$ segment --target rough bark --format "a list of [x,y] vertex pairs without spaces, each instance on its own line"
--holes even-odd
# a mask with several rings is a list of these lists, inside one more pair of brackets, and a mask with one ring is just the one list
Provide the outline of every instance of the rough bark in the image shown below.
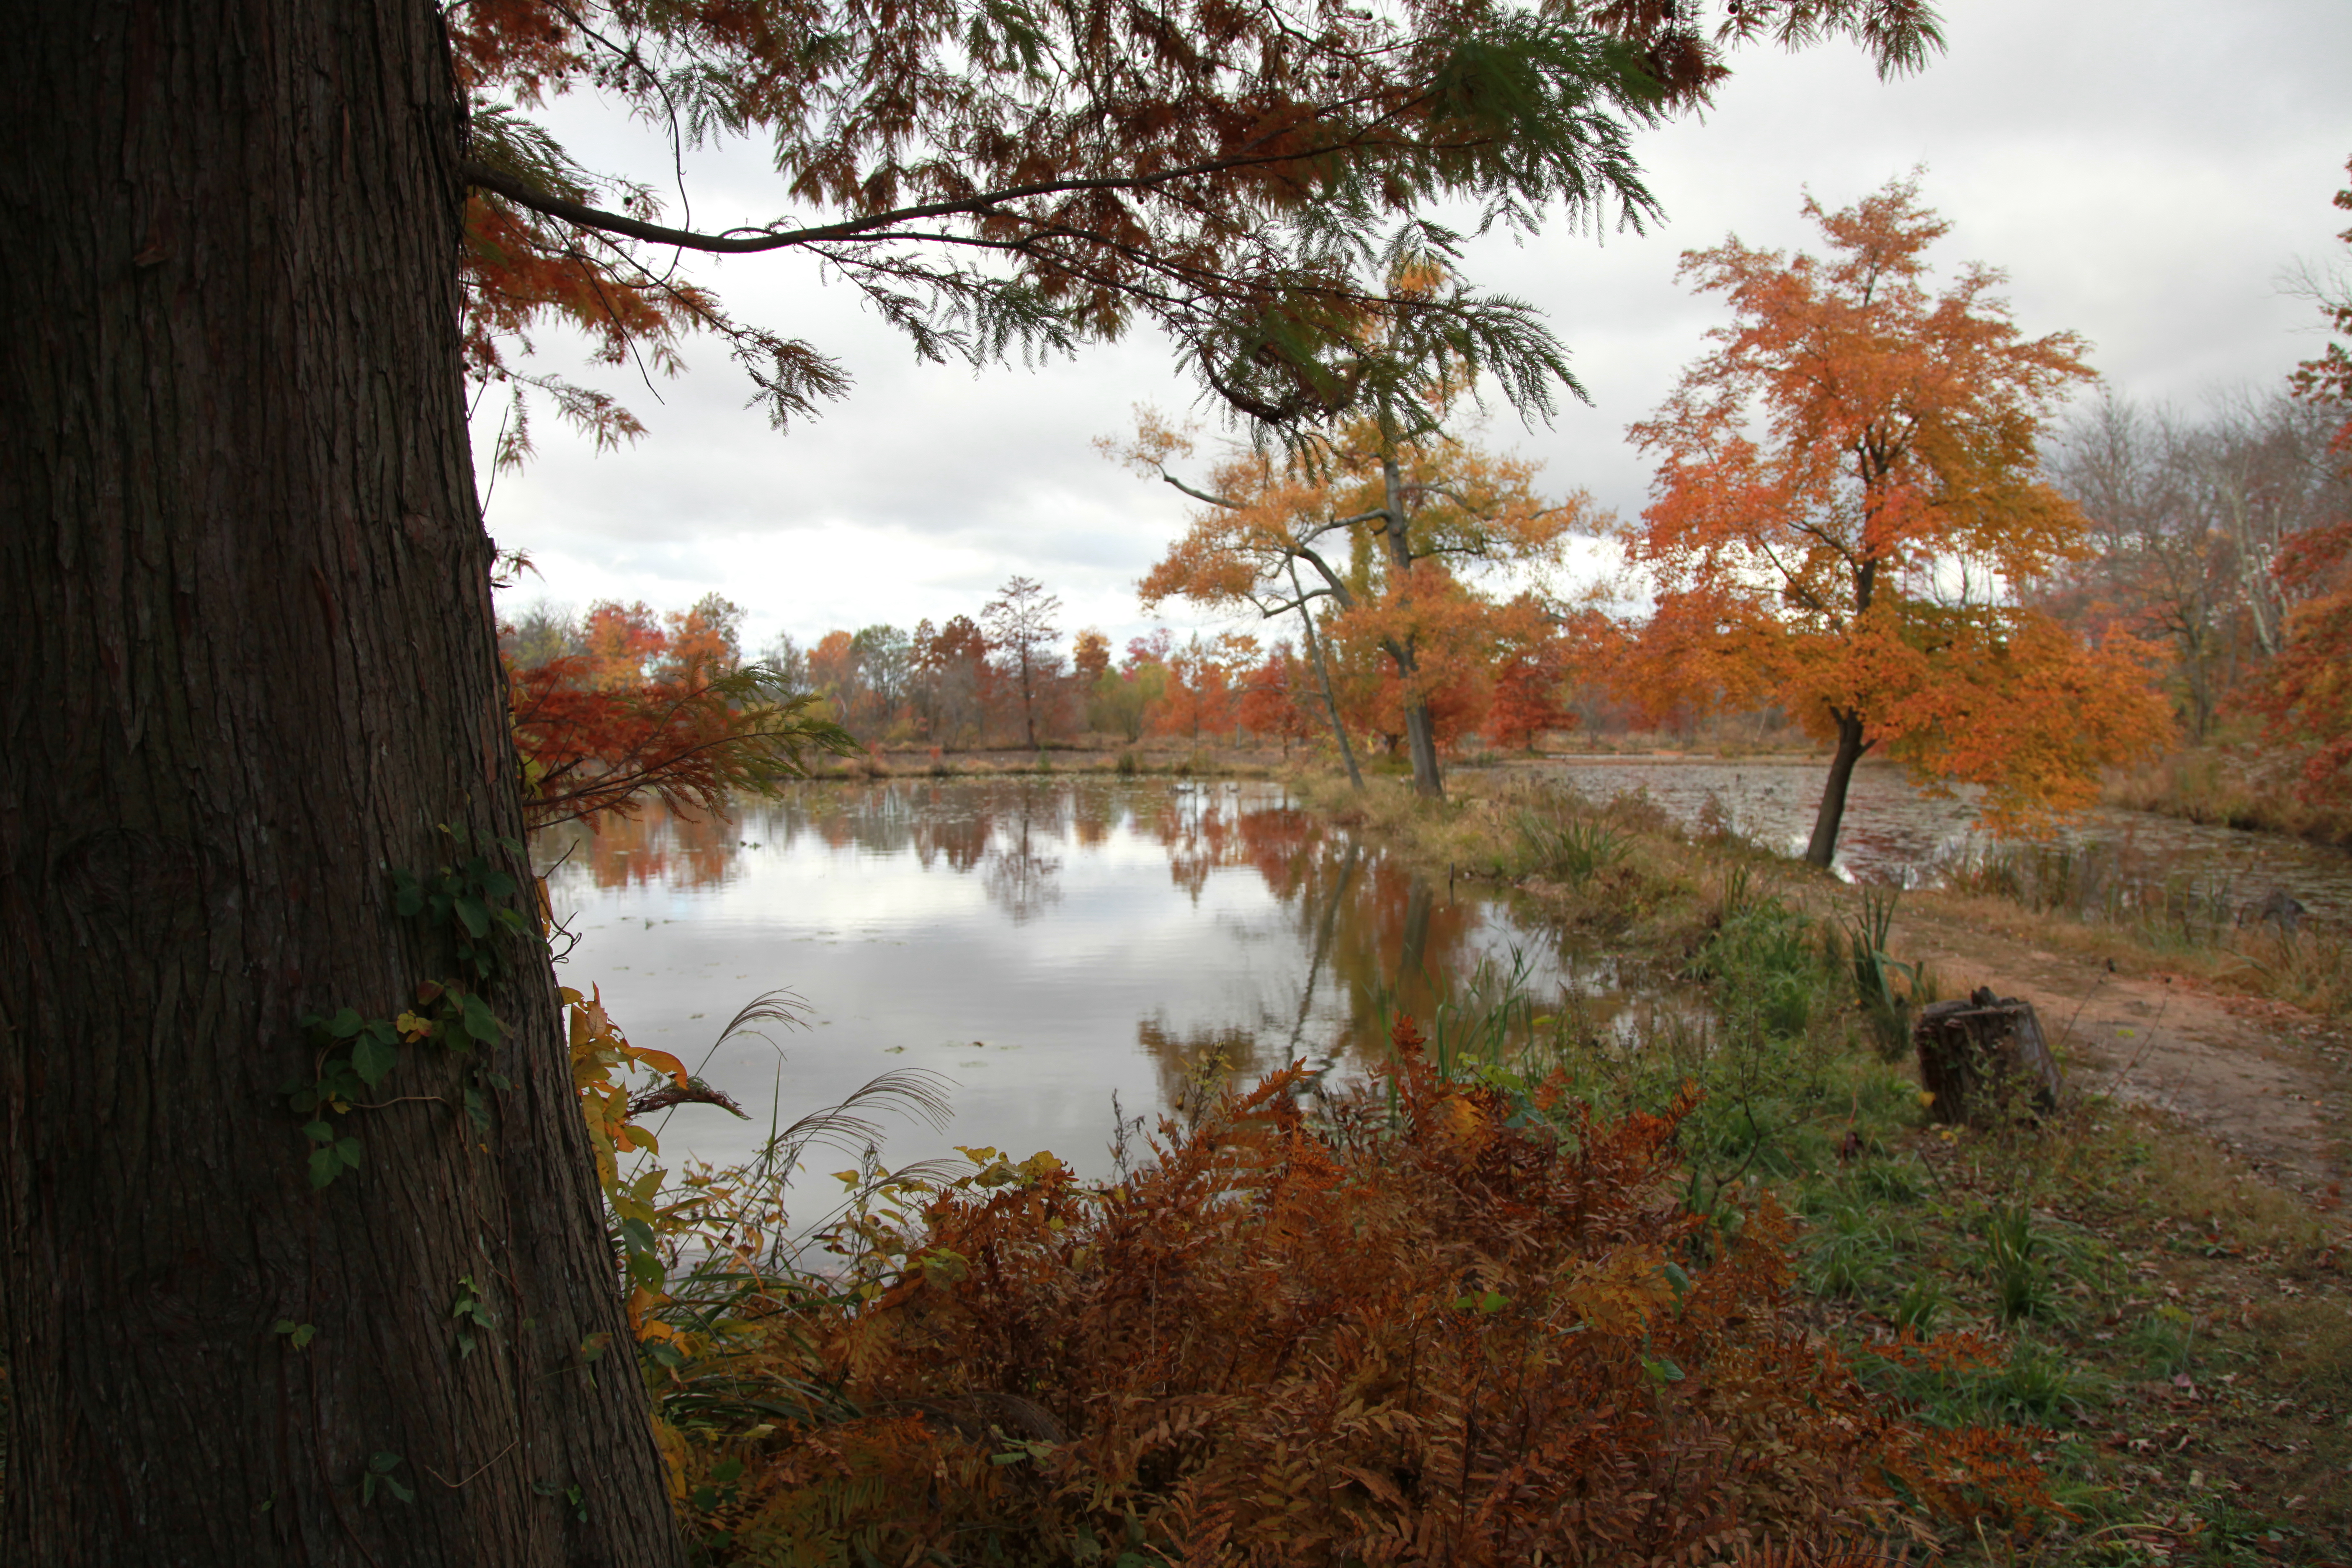
[[[1384,638],[1384,646],[1396,665],[1403,692],[1408,752],[1412,767],[1415,793],[1427,798],[1444,799],[1443,777],[1435,747],[1433,719],[1425,695],[1417,694],[1413,689],[1418,670],[1416,652],[1411,638]],[[1392,452],[1382,458],[1386,518],[1384,531],[1391,567],[1401,585],[1409,584],[1413,557],[1410,548],[1400,468]]]
[[[435,1046],[406,1047],[382,1096],[420,1100],[350,1115],[363,1165],[316,1192],[284,1087],[312,1070],[305,1014],[397,1014],[423,979],[449,974],[446,944],[390,907],[387,873],[447,858],[442,823],[516,837],[521,830],[465,423],[456,320],[461,123],[433,7],[397,0],[223,0],[176,6],[100,0],[6,8],[0,256],[18,303],[0,353],[0,587],[9,606],[0,647],[0,1335],[12,1387],[0,1560],[11,1563],[674,1564],[681,1559],[636,1376],[625,1352],[583,1365],[582,1345],[624,1330],[545,960],[530,954],[490,999],[513,1029],[494,1064],[512,1080],[480,1132],[453,1106],[467,1068]],[[497,1325],[461,1355],[450,1313],[464,1277],[477,1281]],[[373,1458],[415,1500],[362,1482]],[[300,1350],[279,1321],[316,1331]]]
[[1805,856],[1807,862],[1825,869],[1831,868],[1853,768],[1867,749],[1861,715],[1846,710],[1834,714],[1838,729],[1835,751]]

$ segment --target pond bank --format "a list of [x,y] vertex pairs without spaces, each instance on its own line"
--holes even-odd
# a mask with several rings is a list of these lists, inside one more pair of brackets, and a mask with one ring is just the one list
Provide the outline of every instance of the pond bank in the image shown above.
[[2079,1521],[2036,1545],[2042,1563],[2342,1562],[2352,1550],[2352,1237],[2343,1200],[2352,1110],[2352,1038],[2335,977],[2323,977],[2334,1018],[2264,996],[2294,958],[2341,967],[2312,933],[2231,932],[2233,946],[2159,950],[2138,930],[2112,928],[1979,892],[1909,891],[1896,899],[1884,951],[1931,977],[1930,996],[1986,985],[2034,1003],[2082,1098],[2054,1120],[1981,1132],[1931,1125],[1908,1061],[1875,1057],[1850,982],[1821,956],[1822,935],[1863,916],[1864,892],[1719,829],[1693,831],[1641,795],[1561,807],[1532,778],[1457,773],[1445,806],[1415,804],[1403,791],[1307,790],[1314,805],[1428,867],[1504,886],[1566,927],[1592,930],[1708,1000],[1718,1025],[1705,1040],[1650,1039],[1651,1064],[1576,1046],[1570,1023],[1548,1057],[1612,1103],[1653,1104],[1679,1072],[1697,1077],[1718,1113],[1683,1139],[1695,1193],[1726,1178],[1772,1186],[1804,1219],[1793,1248],[1819,1330],[1852,1346],[1861,1365],[1897,1326],[1966,1324],[1997,1348],[1996,1370],[1977,1382],[1900,1385],[1945,1420],[1969,1410],[2038,1428],[2036,1461]]

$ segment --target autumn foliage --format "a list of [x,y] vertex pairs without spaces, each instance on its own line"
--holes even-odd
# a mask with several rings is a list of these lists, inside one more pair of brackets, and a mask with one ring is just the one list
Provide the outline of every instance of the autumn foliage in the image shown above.
[[1735,317],[1664,406],[1632,434],[1659,462],[1653,502],[1627,544],[1659,589],[1655,614],[1628,652],[1622,685],[1654,709],[1683,700],[1740,707],[1775,700],[1836,752],[1808,858],[1830,864],[1847,778],[1864,752],[1883,746],[1932,788],[1964,782],[1982,787],[1984,816],[1997,826],[2028,826],[2092,802],[2098,767],[2150,750],[2169,734],[2136,643],[2119,633],[2091,647],[2019,599],[2051,567],[2087,554],[2085,518],[2038,475],[2037,440],[2063,394],[2091,375],[2073,333],[2024,338],[1995,293],[2000,274],[1972,265],[1939,292],[1930,289],[1927,252],[1949,226],[1918,202],[1916,182],[1899,181],[1843,212],[1805,205],[1830,246],[1825,258],[1758,251],[1734,240],[1684,258],[1683,273],[1727,301]]
[[845,731],[808,711],[814,701],[766,666],[738,664],[731,628],[698,607],[658,619],[645,605],[593,606],[581,627],[581,649],[508,669],[509,720],[521,761],[525,818],[530,828],[631,811],[647,795],[674,811],[721,811],[730,795],[802,774],[808,750],[845,752],[854,748]]
[[[1932,1430],[1867,1397],[1836,1351],[1808,1336],[1788,1305],[1784,1220],[1767,1199],[1736,1226],[1703,1220],[1675,1200],[1672,1145],[1690,1092],[1660,1115],[1601,1121],[1548,1084],[1531,1096],[1440,1077],[1404,1019],[1381,1082],[1307,1103],[1316,1086],[1296,1067],[1224,1098],[1187,1129],[1164,1121],[1151,1160],[1108,1186],[1083,1183],[1048,1155],[1016,1163],[977,1150],[982,1169],[935,1189],[918,1224],[859,1242],[895,1265],[822,1305],[778,1306],[742,1366],[829,1391],[838,1408],[672,1448],[689,1524],[722,1562],[1151,1562],[1214,1563],[1857,1562],[1916,1512],[1952,1514],[2005,1530],[2047,1500],[2016,1441],[1976,1429]],[[1967,1358],[1968,1344],[1904,1341],[1895,1356]]]

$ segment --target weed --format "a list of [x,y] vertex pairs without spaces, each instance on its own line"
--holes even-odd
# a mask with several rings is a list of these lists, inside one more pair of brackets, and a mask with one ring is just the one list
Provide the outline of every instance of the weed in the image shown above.
[[2182,1308],[2168,1303],[2158,1307],[2133,1325],[2125,1341],[2148,1372],[2167,1378],[2189,1372],[2195,1338],[2194,1319]]
[[[1910,1046],[1913,1026],[1921,1008],[1937,999],[1937,987],[1924,963],[1906,964],[1892,959],[1887,949],[1898,895],[1894,890],[1864,889],[1860,914],[1828,931],[1825,938],[1832,958],[1847,969],[1866,1026],[1883,1058],[1891,1062],[1902,1057]],[[1898,976],[1905,983],[1899,990],[1895,983]]]
[[2105,1391],[2105,1381],[2059,1351],[2022,1336],[2012,1342],[2005,1361],[1933,1361],[1866,1349],[1856,1355],[1856,1366],[1867,1384],[1896,1397],[1917,1411],[1920,1420],[1947,1427],[1984,1425],[2047,1426],[2079,1419]]
[[1996,1205],[1986,1213],[1984,1226],[1989,1268],[2000,1317],[2010,1322],[2052,1315],[2055,1302],[2041,1238],[2035,1234],[2032,1213],[2022,1202]]
[[1518,817],[1518,832],[1536,870],[1562,879],[1580,892],[1597,873],[1623,861],[1630,847],[1629,837],[1601,818],[1583,816],[1547,819],[1532,811],[1522,811]]

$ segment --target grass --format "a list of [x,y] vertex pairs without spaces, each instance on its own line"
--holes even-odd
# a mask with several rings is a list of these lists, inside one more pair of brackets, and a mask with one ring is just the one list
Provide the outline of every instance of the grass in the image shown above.
[[[1769,1189],[1797,1218],[1796,1285],[1867,1385],[1944,1425],[1995,1420],[2032,1429],[2046,1478],[2072,1517],[2052,1517],[2036,1542],[1944,1540],[1956,1560],[2086,1564],[2345,1563],[2352,1551],[2352,1297],[2341,1226],[2257,1177],[2210,1142],[2149,1111],[2095,1101],[1988,1129],[1931,1127],[1903,1050],[1910,1009],[1934,997],[1934,979],[1889,951],[1891,903],[1839,892],[1731,836],[1704,837],[1675,826],[1639,796],[1602,803],[1456,774],[1454,799],[1438,807],[1374,795],[1318,801],[1422,865],[1515,884],[1565,926],[1602,932],[1682,980],[1704,1007],[1660,1012],[1634,1037],[1591,1026],[1573,996],[1520,1006],[1517,1048],[1465,1064],[1528,1085],[1555,1073],[1575,1097],[1604,1110],[1656,1108],[1688,1079],[1707,1095],[1680,1135],[1693,1206]],[[2057,946],[2167,967],[2341,1016],[2352,973],[2340,935],[2242,930],[2218,917],[2221,895],[2159,884],[2137,903],[2095,864],[2018,858],[1934,902]],[[1969,1333],[1984,1352],[1969,1364],[1927,1364],[1904,1352],[1905,1334]],[[1504,1013],[1488,984],[1481,1016]]]
[[[1541,1083],[1604,1114],[1662,1109],[1689,1082],[1705,1096],[1677,1133],[1684,1201],[1726,1233],[1784,1212],[1803,1331],[1839,1348],[1860,1385],[1944,1428],[1992,1421],[2024,1431],[2060,1508],[2028,1540],[1948,1534],[1932,1544],[1955,1561],[2067,1564],[2322,1563],[2352,1561],[2352,1310],[2341,1231],[2193,1133],[2143,1110],[2095,1101],[1982,1128],[1931,1126],[1901,1044],[1934,979],[1895,952],[1892,895],[1854,896],[1725,830],[1686,831],[1638,794],[1601,803],[1533,785],[1522,775],[1455,773],[1448,803],[1421,804],[1391,780],[1360,795],[1310,778],[1296,793],[1425,870],[1517,887],[1555,923],[1593,935],[1662,978],[1675,999],[1632,1027],[1602,1023],[1577,995],[1537,995],[1521,957],[1481,964],[1421,1020],[1442,1068],[1512,1088],[1530,1106]],[[2035,930],[2037,940],[2166,962],[2274,994],[2339,996],[2344,955],[2303,934],[2220,932],[2192,889],[2113,904],[2115,882],[2090,863],[2018,860],[1990,867],[1941,904]],[[828,1234],[842,1267],[803,1288],[837,1296],[882,1287],[864,1238],[902,1225],[918,1194],[866,1156]],[[822,1390],[710,1384],[705,1402],[744,1420]],[[720,1340],[741,1282],[719,1272],[710,1311],[679,1326]],[[1922,1336],[1959,1335],[1954,1354],[1920,1354]],[[792,1290],[762,1278],[756,1293],[781,1302]]]

